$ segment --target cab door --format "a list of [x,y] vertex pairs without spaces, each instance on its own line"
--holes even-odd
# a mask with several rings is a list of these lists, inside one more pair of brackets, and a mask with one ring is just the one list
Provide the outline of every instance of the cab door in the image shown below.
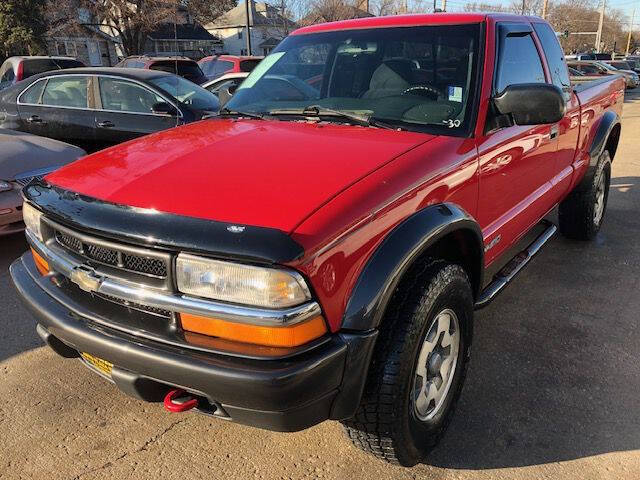
[[533,27],[544,51],[552,83],[562,89],[566,103],[566,111],[564,117],[558,124],[558,142],[556,156],[555,172],[551,180],[553,189],[551,197],[558,202],[570,187],[573,170],[572,166],[576,153],[580,130],[580,122],[581,110],[579,101],[572,87],[563,51],[552,28],[546,23],[534,23]]
[[[490,107],[484,135],[478,138],[480,189],[478,205],[478,220],[483,230],[485,245],[485,261],[488,265],[494,260],[541,218],[552,205],[547,195],[556,166],[555,154],[557,149],[558,125],[513,125],[509,118],[504,118]],[[508,85],[531,83],[548,83],[540,51],[534,39],[532,25],[523,23],[497,23],[496,28],[496,65],[493,82],[493,95],[499,95]]]

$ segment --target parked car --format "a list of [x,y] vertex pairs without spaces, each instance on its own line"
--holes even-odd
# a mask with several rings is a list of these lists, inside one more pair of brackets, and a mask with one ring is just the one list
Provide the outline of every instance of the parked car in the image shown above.
[[200,67],[209,80],[215,79],[225,74],[232,73],[251,72],[260,62],[265,57],[253,56],[244,56],[221,55],[217,56],[209,56],[202,59],[198,62]]
[[82,149],[54,140],[5,129],[0,129],[0,236],[24,230],[24,224],[22,218],[22,207],[23,201],[21,193],[22,188],[33,180],[40,179],[58,168],[87,154]]
[[599,61],[570,61],[568,63],[569,67],[573,68],[589,76],[601,76],[620,75],[624,76],[626,85],[627,88],[632,89],[636,87],[640,81],[637,74],[631,71],[622,71],[604,63]]
[[246,72],[239,72],[235,73],[227,73],[213,80],[210,80],[201,86],[217,96],[222,106],[230,99],[234,92],[249,74]]
[[613,61],[596,61],[596,63],[602,66],[614,74],[621,74],[625,77],[626,81],[626,88],[631,89],[636,88],[640,83],[640,78],[637,73],[630,69],[621,69],[616,67],[612,65]]
[[199,120],[205,116],[218,111],[220,102],[214,95],[184,78],[163,71],[136,69],[108,68],[104,67],[63,70],[37,75],[0,93],[0,126],[68,142],[93,151],[154,132]]
[[[421,461],[449,426],[468,366],[474,310],[488,305],[557,230],[543,218],[558,205],[560,231],[572,239],[594,239],[605,216],[613,161],[621,131],[624,79],[613,75],[572,87],[556,33],[544,19],[496,13],[440,13],[431,15],[385,16],[313,25],[295,31],[278,45],[265,67],[241,84],[221,116],[154,135],[89,156],[46,177],[44,183],[25,188],[26,235],[31,248],[9,269],[18,291],[37,318],[39,335],[62,357],[76,358],[129,394],[148,401],[163,401],[169,412],[197,409],[215,417],[279,431],[301,430],[328,419],[341,420],[354,444],[379,458],[409,466]],[[535,225],[541,230],[536,240],[512,258],[513,252]],[[299,90],[312,78],[320,89]]]
[[205,83],[208,79],[203,73],[196,61],[185,57],[164,57],[142,56],[131,56],[124,59],[115,66],[121,68],[137,68],[161,71],[176,74],[199,85]]
[[0,67],[0,90],[4,89],[34,75],[48,71],[85,66],[81,61],[68,57],[19,56],[14,56],[5,60]]
[[624,60],[619,60],[605,61],[603,62],[611,66],[612,66],[618,70],[633,72],[637,74],[640,71],[637,67],[635,60]]

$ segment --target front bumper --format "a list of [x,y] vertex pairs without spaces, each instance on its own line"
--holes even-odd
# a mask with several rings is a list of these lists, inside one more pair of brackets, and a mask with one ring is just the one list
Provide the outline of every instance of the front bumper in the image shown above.
[[241,423],[278,431],[297,431],[329,419],[342,419],[352,416],[359,403],[377,331],[335,334],[318,347],[291,357],[261,360],[205,353],[159,343],[95,323],[86,312],[69,298],[61,301],[48,293],[55,287],[50,276],[41,276],[37,270],[31,254],[27,253],[11,265],[10,270],[14,284],[38,322],[37,332],[56,352],[65,357],[77,357],[79,352],[86,352],[113,363],[112,381],[124,392],[147,401],[158,401],[170,388],[182,388],[206,400],[210,407],[207,413]]
[[22,197],[19,190],[8,190],[10,191],[0,192],[0,235],[10,234],[24,230],[24,224],[22,220]]

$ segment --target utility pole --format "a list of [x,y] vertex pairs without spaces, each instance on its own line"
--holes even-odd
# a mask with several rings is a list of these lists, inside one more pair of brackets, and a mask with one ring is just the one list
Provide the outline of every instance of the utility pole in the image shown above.
[[437,0],[433,0],[433,13],[436,13],[437,9]]
[[634,7],[629,28],[628,37],[625,56],[626,55],[627,57],[629,54],[631,37],[635,16],[636,8]]
[[251,33],[250,26],[251,28],[250,22],[251,24],[250,15],[250,7],[249,2],[253,0],[245,0],[246,27],[247,32],[246,39],[247,51],[247,55],[252,55],[251,40]]
[[548,0],[544,0],[542,14],[542,18],[545,19],[546,19],[547,12],[548,8]]
[[526,9],[525,4],[526,0],[522,0],[522,9],[521,14],[524,15],[525,13],[525,7]]
[[600,12],[599,23],[597,32],[596,37],[596,43],[595,47],[597,53],[601,53],[602,34],[603,22],[604,18],[605,6],[605,0],[602,0],[602,3],[600,8]]

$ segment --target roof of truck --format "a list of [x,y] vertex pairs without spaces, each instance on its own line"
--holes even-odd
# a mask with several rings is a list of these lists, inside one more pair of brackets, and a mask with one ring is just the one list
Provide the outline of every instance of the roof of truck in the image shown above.
[[476,23],[483,22],[490,18],[496,21],[545,21],[540,18],[493,12],[487,13],[449,13],[417,14],[371,17],[339,21],[335,22],[317,24],[295,30],[291,35],[307,34],[328,31],[373,28],[419,26],[424,25],[456,24],[465,23]]

